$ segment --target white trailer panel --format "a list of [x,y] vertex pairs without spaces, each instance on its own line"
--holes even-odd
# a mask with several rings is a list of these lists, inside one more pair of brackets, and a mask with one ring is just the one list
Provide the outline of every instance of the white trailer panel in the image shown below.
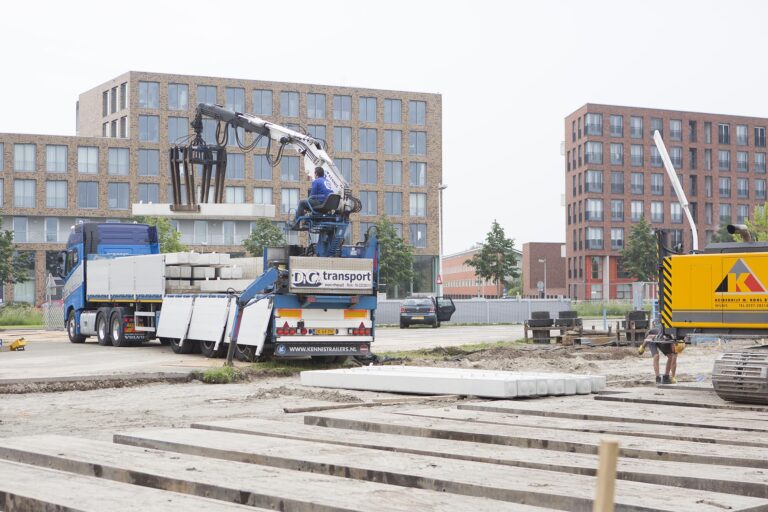
[[[234,301],[234,298],[226,295],[220,295],[216,296],[200,296],[195,298],[194,305],[194,311],[192,317],[188,334],[186,338],[196,340],[219,342],[221,340],[228,322],[228,314],[227,310],[230,300]],[[165,305],[161,311],[161,317],[164,313]],[[234,309],[234,302],[231,308]]]
[[146,300],[160,300],[165,293],[165,272],[164,255],[160,254],[131,256],[112,258],[100,258],[88,260],[86,264],[87,280],[86,299],[96,301],[100,300],[121,301]]
[[[273,307],[272,299],[263,299],[245,308],[238,336],[238,345],[257,346],[256,354],[260,355],[262,352]],[[228,322],[226,340],[228,344],[230,340],[231,328],[234,322],[234,307],[232,307],[230,313],[230,322]]]
[[187,327],[192,311],[194,296],[188,295],[167,295],[163,300],[161,312],[158,324],[157,337],[162,338],[181,339],[185,337]]

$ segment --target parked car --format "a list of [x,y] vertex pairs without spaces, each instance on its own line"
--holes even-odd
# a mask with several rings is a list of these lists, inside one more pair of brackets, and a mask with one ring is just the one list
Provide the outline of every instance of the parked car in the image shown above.
[[415,297],[407,298],[402,304],[400,310],[400,328],[407,328],[411,325],[416,324],[423,324],[430,325],[434,328],[440,327],[442,321],[449,321],[456,308],[452,299],[443,297]]

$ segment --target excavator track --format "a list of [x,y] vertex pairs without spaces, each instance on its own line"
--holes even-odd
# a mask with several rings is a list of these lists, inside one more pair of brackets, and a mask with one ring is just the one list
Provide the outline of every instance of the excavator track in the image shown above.
[[724,400],[740,403],[763,404],[768,404],[768,345],[758,348],[741,351],[722,353],[715,362],[712,378],[713,385],[716,393]]

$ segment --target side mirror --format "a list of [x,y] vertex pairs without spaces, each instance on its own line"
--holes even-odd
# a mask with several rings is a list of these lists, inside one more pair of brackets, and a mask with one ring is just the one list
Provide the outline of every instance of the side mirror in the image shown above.
[[66,263],[66,253],[67,252],[63,251],[58,254],[57,261],[57,269],[58,277],[62,278],[62,279],[66,277],[66,269],[65,271]]

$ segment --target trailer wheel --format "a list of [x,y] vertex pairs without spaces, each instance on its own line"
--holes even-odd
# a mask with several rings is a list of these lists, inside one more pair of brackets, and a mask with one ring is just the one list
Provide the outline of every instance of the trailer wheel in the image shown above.
[[85,336],[76,334],[76,317],[74,309],[70,311],[68,316],[67,325],[68,336],[71,343],[84,343],[86,338]]
[[126,347],[131,346],[134,344],[125,338],[122,311],[117,311],[113,311],[111,315],[110,327],[110,331],[113,346],[118,347]]
[[237,344],[235,351],[235,356],[239,361],[248,362],[257,362],[256,347],[252,345],[243,345]]
[[193,349],[193,342],[190,340],[185,340],[182,346],[179,339],[172,338],[174,339],[170,339],[170,345],[174,353],[179,354],[188,354],[192,353]]
[[216,342],[212,341],[200,341],[200,350],[203,355],[208,358],[219,358],[223,357],[226,353],[227,349],[227,344],[223,343],[224,342],[220,343],[218,348],[214,349]]
[[96,321],[97,340],[99,345],[106,346],[112,346],[112,340],[110,336],[110,328],[108,320],[107,315],[103,313],[98,313]]
[[159,341],[161,345],[166,346],[170,345],[170,343],[171,343],[169,338],[164,338],[158,338]]
[[313,362],[321,363],[326,364],[338,364],[340,365],[346,362],[349,356],[312,356],[311,358]]

